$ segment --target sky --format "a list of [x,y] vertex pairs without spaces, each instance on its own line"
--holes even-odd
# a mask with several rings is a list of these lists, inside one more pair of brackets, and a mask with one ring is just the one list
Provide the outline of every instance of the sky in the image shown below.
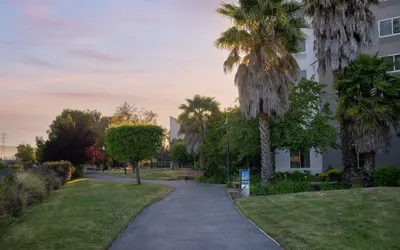
[[214,12],[220,5],[220,0],[22,0],[0,0],[0,133],[7,133],[6,145],[17,145],[24,142],[34,144],[35,136],[46,136],[46,131],[54,118],[64,109],[97,109],[104,115],[112,115],[118,106],[126,101],[133,106],[154,111],[159,115],[158,123],[169,129],[169,116],[176,117],[179,113],[178,105],[197,94],[214,97],[220,102],[222,108],[233,105],[237,92],[233,82],[234,74],[224,74],[222,64],[228,53],[216,49],[213,44],[218,35],[229,27],[230,22]]

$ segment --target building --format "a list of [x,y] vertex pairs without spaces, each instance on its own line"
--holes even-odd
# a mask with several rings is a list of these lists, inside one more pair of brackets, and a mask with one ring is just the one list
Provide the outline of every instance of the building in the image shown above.
[[[373,8],[376,20],[376,27],[373,40],[373,45],[370,51],[372,53],[379,52],[380,56],[387,57],[388,61],[394,64],[392,72],[395,74],[400,74],[400,0],[381,0],[378,6]],[[328,168],[342,168],[341,151],[331,149],[322,155],[316,154],[312,148],[309,152],[291,152],[279,151],[275,158],[276,170],[280,172],[289,171],[302,171],[307,170],[313,173],[319,173],[324,171]],[[313,47],[314,38],[312,29],[306,29],[307,39],[305,43],[301,45],[303,51],[295,56],[300,66],[300,77],[310,77],[315,74],[315,80],[328,85],[326,90],[327,94],[323,99],[330,102],[332,110],[336,110],[337,106],[332,88],[333,78],[332,70],[328,70],[324,75],[318,73]],[[400,161],[400,142],[399,131],[393,131],[393,137],[392,146],[389,152],[385,154],[376,154],[376,164],[380,165],[395,164],[399,165]],[[332,125],[339,127],[337,122]]]
[[171,142],[175,139],[183,139],[184,137],[184,136],[179,134],[180,124],[178,123],[176,118],[170,116],[170,142]]

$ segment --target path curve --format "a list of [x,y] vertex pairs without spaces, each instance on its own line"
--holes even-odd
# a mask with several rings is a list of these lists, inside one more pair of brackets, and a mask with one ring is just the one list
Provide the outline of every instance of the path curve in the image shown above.
[[[139,214],[110,246],[110,250],[123,250],[127,249],[144,250],[156,250],[160,249],[167,250],[201,250],[214,249],[221,250],[225,249],[274,250],[282,249],[277,244],[266,236],[240,214],[232,203],[224,187],[216,185],[181,181],[171,181],[143,180],[143,183],[153,183],[166,184],[175,187],[175,191],[162,200],[148,207]],[[87,177],[92,178],[128,182],[135,182],[135,179],[113,177],[100,174],[88,174]]]

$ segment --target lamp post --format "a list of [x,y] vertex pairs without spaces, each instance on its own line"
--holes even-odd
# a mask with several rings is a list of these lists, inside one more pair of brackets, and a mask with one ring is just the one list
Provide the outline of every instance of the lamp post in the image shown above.
[[105,150],[105,146],[103,146],[102,149],[102,174],[104,174],[105,164],[105,159],[103,158],[105,158],[104,154]]
[[[229,136],[228,125],[227,127],[227,151],[226,158],[227,164],[226,162],[227,166],[227,182],[229,182],[231,178],[230,177],[230,161],[229,154],[230,156],[229,145]],[[225,123],[227,126],[228,122],[228,118],[226,118],[226,121]]]

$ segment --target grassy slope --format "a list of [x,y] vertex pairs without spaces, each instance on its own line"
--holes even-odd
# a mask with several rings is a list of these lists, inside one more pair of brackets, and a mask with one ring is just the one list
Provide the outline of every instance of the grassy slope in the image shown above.
[[[140,177],[144,179],[163,180],[183,180],[184,178],[190,170],[191,169],[177,169],[173,170],[169,169],[164,169],[158,168],[152,169],[142,168],[144,169],[140,169]],[[106,170],[106,174],[114,176],[123,177],[124,177],[124,169],[119,169],[121,170],[107,171]],[[133,174],[131,169],[127,170],[127,177],[134,178],[135,178],[135,174]]]
[[372,249],[399,249],[400,243],[400,188],[372,188],[370,189],[356,189],[335,191],[315,192],[282,195],[241,198],[234,201],[240,210],[251,220],[282,244],[285,249]]
[[33,211],[29,213],[5,233],[0,240],[0,249],[27,249],[31,250],[38,249],[106,249],[132,219],[136,215],[147,206],[166,196],[173,188],[163,185],[137,185],[130,183],[124,183],[90,180],[69,184],[62,189],[52,193],[48,199],[35,207]]

